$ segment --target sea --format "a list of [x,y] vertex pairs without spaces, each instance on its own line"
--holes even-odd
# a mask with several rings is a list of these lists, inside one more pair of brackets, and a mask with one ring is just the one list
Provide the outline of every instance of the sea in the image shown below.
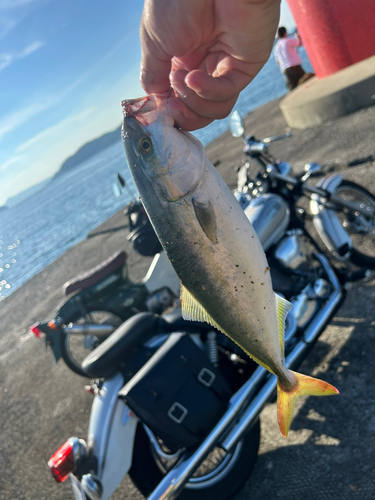
[[[126,162],[120,137],[119,141],[87,160],[70,172],[55,178],[41,190],[14,206],[0,213],[0,301],[10,294],[80,241],[86,238],[91,231],[125,206],[136,193]],[[285,94],[286,90],[284,79],[273,57],[271,57],[262,70],[248,87],[241,92],[235,107],[243,117],[256,108]],[[205,146],[217,138],[229,128],[229,119],[219,120],[194,133]],[[112,188],[118,172],[125,179],[126,187],[121,196],[116,197]],[[302,46],[300,53],[305,71],[314,71]]]

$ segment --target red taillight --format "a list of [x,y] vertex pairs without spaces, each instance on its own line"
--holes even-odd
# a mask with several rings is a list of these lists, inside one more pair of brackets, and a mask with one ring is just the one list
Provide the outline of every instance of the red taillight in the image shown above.
[[40,338],[43,333],[41,329],[39,329],[40,322],[39,324],[38,322],[30,326],[29,330],[38,338]]
[[82,461],[87,455],[87,448],[84,440],[72,437],[57,450],[52,456],[48,462],[49,467],[52,475],[57,482],[61,482],[65,481],[69,474],[73,472],[81,465]]
[[61,482],[65,481],[69,474],[74,471],[75,466],[73,446],[72,442],[69,440],[65,443],[53,454],[48,463],[51,473],[56,481],[57,482]]

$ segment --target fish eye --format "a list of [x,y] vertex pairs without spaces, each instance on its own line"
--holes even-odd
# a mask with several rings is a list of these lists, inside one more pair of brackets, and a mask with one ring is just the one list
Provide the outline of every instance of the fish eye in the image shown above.
[[142,137],[144,138],[140,139],[139,144],[140,150],[144,153],[149,153],[152,149],[152,145],[151,140],[147,137]]

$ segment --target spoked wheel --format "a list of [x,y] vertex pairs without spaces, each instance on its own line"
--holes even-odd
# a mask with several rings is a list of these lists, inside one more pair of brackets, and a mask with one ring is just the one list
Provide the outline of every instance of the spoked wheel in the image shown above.
[[[68,333],[62,332],[61,343],[62,356],[68,367],[76,373],[83,376],[88,376],[82,368],[82,363],[86,356],[109,336],[107,335],[97,335],[73,333]],[[112,325],[116,330],[123,322],[121,318],[115,314],[109,311],[98,310],[88,310],[86,315],[79,313],[66,320],[66,324],[72,323],[80,325],[88,324],[107,324]]]
[[[240,489],[250,474],[256,460],[260,438],[259,418],[250,431],[241,439],[230,453],[218,446],[213,449],[186,484],[184,489],[177,498],[184,500],[224,500],[232,498]],[[136,486],[145,497],[152,492],[165,475],[175,464],[177,459],[169,460],[157,454],[148,439],[143,429],[139,424],[134,449],[133,463],[129,475]]]
[[[375,269],[375,220],[366,216],[355,210],[344,207],[336,211],[336,213],[343,227],[351,237],[352,241],[352,249],[350,258],[352,262],[361,267],[365,267]],[[339,186],[335,189],[335,194],[344,200],[350,202],[363,210],[375,212],[375,197],[368,191],[364,188],[350,181],[343,180]]]

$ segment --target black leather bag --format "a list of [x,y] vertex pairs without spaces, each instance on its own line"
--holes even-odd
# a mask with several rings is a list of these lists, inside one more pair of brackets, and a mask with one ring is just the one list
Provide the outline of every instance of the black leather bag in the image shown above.
[[222,375],[211,363],[205,354],[195,343],[189,335],[181,333],[173,333],[169,338],[141,369],[121,390],[119,394],[126,402],[130,409],[159,437],[171,448],[192,447],[200,443],[226,411],[231,392],[228,385]]

